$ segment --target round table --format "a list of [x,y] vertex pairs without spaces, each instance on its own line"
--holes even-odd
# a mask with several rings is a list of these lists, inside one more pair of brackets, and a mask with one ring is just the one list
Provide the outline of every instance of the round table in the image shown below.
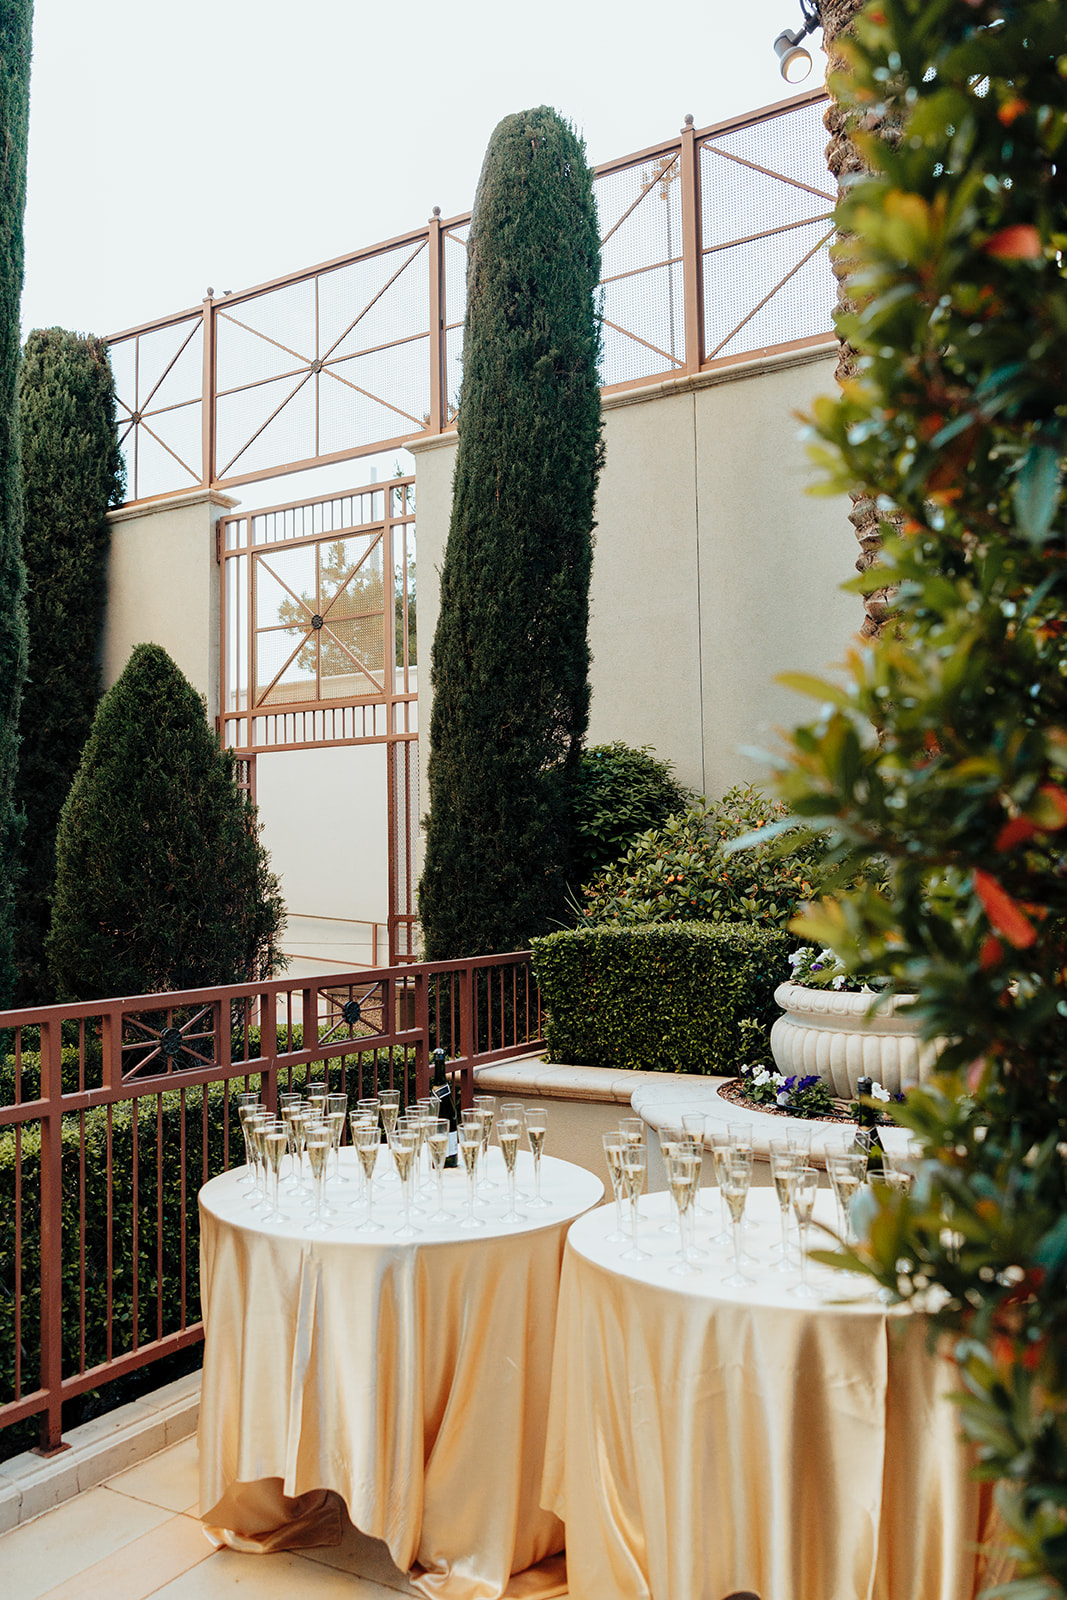
[[[428,1596],[485,1600],[504,1594],[511,1576],[563,1548],[560,1522],[538,1505],[559,1275],[568,1225],[602,1198],[603,1185],[585,1170],[547,1156],[543,1160],[545,1210],[528,1209],[526,1223],[506,1225],[503,1160],[494,1149],[490,1175],[502,1185],[479,1211],[487,1225],[469,1233],[457,1226],[466,1208],[466,1175],[446,1172],[446,1201],[456,1220],[409,1241],[392,1237],[402,1218],[398,1187],[375,1183],[375,1219],[387,1225],[378,1235],[357,1232],[362,1213],[347,1208],[357,1193],[354,1153],[345,1149],[341,1169],[351,1184],[327,1187],[327,1202],[342,1210],[331,1233],[306,1232],[309,1210],[282,1190],[283,1220],[251,1213],[241,1169],[212,1179],[200,1192],[202,1297],[206,1339],[199,1435],[201,1515],[213,1539],[241,1550],[268,1550],[335,1543],[342,1537],[344,1511],[360,1531],[386,1543],[394,1563]],[[532,1192],[532,1159],[520,1154],[518,1184]]]
[[[565,1521],[569,1593],[576,1600],[724,1600],[740,1592],[764,1600],[971,1600],[982,1581],[974,1546],[989,1526],[990,1494],[969,1477],[971,1458],[957,1439],[956,1410],[944,1395],[959,1384],[954,1370],[927,1350],[925,1319],[883,1306],[861,1281],[811,1265],[811,1280],[827,1297],[817,1302],[795,1299],[787,1290],[800,1276],[770,1270],[770,1247],[781,1235],[775,1192],[752,1189],[747,1208],[757,1226],[745,1235],[745,1248],[758,1258],[753,1289],[729,1290],[721,1282],[732,1270],[728,1251],[711,1247],[700,1271],[684,1278],[670,1273],[679,1236],[658,1231],[673,1212],[667,1194],[653,1194],[641,1201],[640,1243],[651,1255],[637,1264],[619,1259],[624,1246],[604,1243],[614,1224],[614,1207],[602,1207],[576,1223],[568,1238],[561,1286],[542,1503]],[[831,1195],[821,1192],[817,1217],[834,1222]],[[718,1224],[706,1217],[700,1227],[704,1245]]]

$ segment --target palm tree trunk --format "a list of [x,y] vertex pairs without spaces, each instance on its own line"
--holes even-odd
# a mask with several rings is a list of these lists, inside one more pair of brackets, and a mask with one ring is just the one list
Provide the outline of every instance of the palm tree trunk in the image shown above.
[[[823,119],[830,137],[827,149],[827,164],[840,189],[854,175],[868,170],[851,137],[858,113],[832,99]],[[861,574],[877,563],[881,540],[878,523],[886,518],[877,511],[874,499],[862,490],[851,494],[853,505],[849,516],[861,549],[855,565]],[[823,43],[828,59],[828,75],[845,68],[837,43],[866,0],[822,0],[819,8],[823,29]],[[888,587],[875,590],[864,598],[864,619],[860,632],[863,638],[877,638],[892,611],[892,592]],[[839,384],[855,375],[857,368],[857,352],[846,340],[841,341],[835,375]],[[889,141],[899,139],[899,130],[874,111],[863,115],[862,128],[879,131]],[[846,283],[851,264],[845,256],[834,263],[839,306],[851,306]]]

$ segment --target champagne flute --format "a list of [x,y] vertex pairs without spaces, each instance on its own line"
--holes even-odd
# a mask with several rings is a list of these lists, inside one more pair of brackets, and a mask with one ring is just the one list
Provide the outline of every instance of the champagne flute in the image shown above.
[[627,1235],[623,1232],[622,1223],[621,1202],[625,1187],[622,1173],[621,1154],[623,1143],[621,1134],[617,1130],[603,1133],[602,1143],[611,1181],[615,1205],[615,1231],[605,1237],[605,1243],[620,1244],[627,1242]]
[[517,1212],[515,1201],[515,1162],[523,1124],[519,1117],[504,1116],[502,1108],[501,1117],[498,1123],[498,1137],[506,1168],[509,1199],[509,1208],[502,1219],[507,1222],[514,1223],[526,1220],[525,1215]]
[[525,1113],[525,1122],[527,1137],[534,1161],[535,1185],[535,1193],[528,1203],[531,1208],[544,1208],[551,1204],[541,1196],[541,1158],[547,1134],[547,1111],[541,1108],[528,1108]]
[[647,1259],[648,1252],[640,1248],[638,1242],[638,1199],[643,1189],[647,1163],[647,1149],[644,1143],[632,1142],[623,1145],[621,1152],[621,1161],[623,1176],[630,1204],[631,1224],[631,1237],[630,1248],[622,1254],[621,1260],[636,1261]]
[[[380,1114],[387,1144],[391,1146],[392,1136],[399,1116],[400,1104],[400,1092],[396,1090],[381,1090],[378,1097]],[[382,1183],[391,1184],[399,1181],[395,1173],[387,1170],[382,1176]]]
[[725,1181],[732,1149],[728,1135],[719,1129],[712,1133],[712,1154],[714,1171],[720,1198],[720,1231],[711,1241],[712,1245],[718,1247],[729,1247],[733,1240],[729,1230],[725,1191]]
[[779,1256],[774,1269],[780,1272],[793,1271],[794,1263],[790,1253],[788,1232],[789,1220],[792,1213],[792,1178],[802,1165],[800,1157],[790,1146],[788,1140],[773,1139],[768,1143],[772,1176],[780,1209],[781,1242],[772,1247],[772,1254]]
[[348,1093],[327,1094],[326,1112],[331,1128],[335,1128],[334,1159],[333,1182],[348,1184],[352,1181],[340,1171],[340,1151],[347,1115]]
[[373,1219],[373,1183],[375,1170],[381,1146],[379,1126],[376,1119],[373,1123],[360,1122],[352,1134],[365,1184],[366,1216],[358,1226],[358,1232],[382,1232],[382,1225]]
[[458,1225],[464,1229],[481,1228],[486,1224],[475,1215],[475,1191],[477,1164],[481,1150],[482,1136],[481,1118],[464,1110],[461,1114],[463,1119],[458,1132],[458,1147],[467,1176],[468,1192],[468,1214]]
[[377,1134],[378,1128],[377,1112],[372,1115],[357,1108],[348,1112],[349,1135],[352,1149],[357,1155],[357,1197],[350,1202],[350,1209],[361,1210],[365,1202],[366,1184],[362,1164],[358,1159],[357,1134],[360,1129],[373,1129]]
[[430,1224],[440,1226],[449,1223],[452,1219],[444,1204],[444,1171],[449,1139],[449,1128],[447,1119],[434,1117],[427,1125],[427,1140],[432,1168],[436,1179],[437,1199],[437,1210],[428,1220]]
[[328,1085],[323,1081],[307,1085],[307,1103],[311,1109],[320,1112],[324,1112],[328,1093]]
[[[255,1180],[250,1210],[261,1210],[268,1206],[267,1183],[267,1165],[265,1149],[262,1138],[262,1133],[268,1123],[274,1120],[265,1107],[260,1106],[248,1120],[250,1147],[253,1157],[253,1165]],[[259,1181],[262,1174],[262,1187]]]
[[742,1271],[741,1226],[751,1179],[751,1160],[739,1159],[736,1151],[731,1154],[726,1163],[725,1180],[722,1186],[732,1225],[734,1268],[733,1273],[723,1279],[723,1286],[730,1288],[740,1288],[752,1286],[756,1281]]
[[273,1204],[267,1215],[270,1219],[278,1219],[282,1215],[279,1202],[279,1189],[281,1164],[288,1147],[288,1136],[284,1124],[280,1119],[263,1125],[262,1140],[268,1168],[273,1178]]
[[479,1186],[482,1191],[495,1191],[500,1186],[488,1176],[489,1164],[488,1152],[496,1114],[496,1099],[490,1095],[480,1094],[473,1097],[473,1106],[483,1114],[483,1139],[481,1171]]
[[850,1211],[851,1201],[861,1185],[866,1162],[862,1154],[856,1155],[848,1150],[826,1154],[827,1169],[837,1205],[843,1233],[846,1243],[852,1243]]
[[[669,1187],[669,1162],[672,1155],[681,1145],[683,1138],[683,1129],[679,1126],[669,1125],[658,1129],[658,1136],[660,1152]],[[674,1234],[676,1223],[669,1217],[660,1227],[659,1231],[668,1234]]]
[[401,1183],[404,1212],[403,1224],[393,1232],[396,1238],[414,1238],[422,1231],[411,1223],[410,1206],[410,1182],[416,1157],[417,1141],[415,1133],[410,1129],[396,1128],[393,1133],[390,1146],[397,1175]]
[[239,1121],[245,1145],[247,1171],[238,1178],[237,1182],[243,1185],[255,1185],[255,1163],[256,1159],[251,1146],[249,1124],[253,1117],[264,1110],[260,1103],[258,1092],[238,1095],[238,1111]]
[[703,1172],[706,1113],[685,1113],[682,1117],[683,1132],[692,1139],[697,1157],[696,1193],[688,1215],[690,1234],[690,1255],[695,1258],[701,1257],[706,1258],[706,1251],[696,1249],[695,1241],[696,1237],[697,1197],[701,1188]]
[[325,1178],[332,1142],[330,1129],[322,1122],[311,1124],[307,1130],[306,1146],[314,1182],[315,1204],[315,1215],[305,1226],[305,1231],[314,1232],[329,1231],[332,1225],[324,1219],[323,1204]]
[[798,1298],[821,1299],[819,1291],[809,1285],[807,1277],[808,1259],[808,1234],[818,1191],[819,1177],[818,1169],[806,1165],[795,1169],[792,1181],[792,1202],[801,1232],[801,1282],[789,1291]]
[[629,1117],[620,1119],[619,1128],[625,1143],[634,1144],[643,1144],[645,1137],[645,1125],[641,1117]]
[[677,1274],[688,1274],[700,1269],[691,1262],[688,1245],[687,1229],[688,1214],[691,1209],[699,1181],[699,1167],[695,1150],[682,1147],[674,1149],[667,1159],[667,1174],[670,1191],[676,1207],[680,1237],[680,1261],[668,1269]]

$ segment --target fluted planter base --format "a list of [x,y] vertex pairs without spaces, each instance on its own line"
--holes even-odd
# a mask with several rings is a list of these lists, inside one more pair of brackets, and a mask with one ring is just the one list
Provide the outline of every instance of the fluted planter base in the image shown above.
[[873,1015],[868,1015],[875,996],[807,987],[787,982],[778,986],[774,998],[784,1013],[772,1026],[770,1044],[777,1070],[785,1076],[818,1074],[838,1099],[854,1098],[860,1077],[870,1077],[893,1095],[930,1077],[945,1040],[923,1041],[918,1037],[918,1026],[911,1014],[913,1002],[908,996],[893,996],[881,1001]]

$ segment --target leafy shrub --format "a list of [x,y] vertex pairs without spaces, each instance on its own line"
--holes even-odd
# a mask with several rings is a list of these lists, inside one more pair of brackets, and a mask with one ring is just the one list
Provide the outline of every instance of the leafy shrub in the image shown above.
[[34,330],[25,341],[20,377],[20,418],[25,517],[23,551],[28,577],[29,673],[22,700],[16,802],[26,813],[17,943],[19,979],[16,1003],[21,1006],[44,1003],[50,998],[43,945],[49,929],[55,868],[55,837],[59,816],[79,763],[101,692],[101,636],[106,599],[109,544],[108,507],[121,499],[126,476],[115,423],[115,393],[107,345],[103,339],[53,328]]
[[665,822],[669,816],[687,810],[692,796],[672,776],[672,763],[655,758],[649,746],[635,748],[619,741],[590,747],[582,753],[572,801],[572,812],[576,843],[572,880],[581,885],[618,858],[638,835]]
[[59,997],[79,999],[161,992],[239,982],[267,975],[285,962],[276,945],[286,918],[280,890],[260,838],[254,809],[235,787],[232,757],[221,750],[207,721],[205,703],[162,647],[144,643],[135,648],[120,678],[101,701],[75,780],[61,813],[56,842],[56,882],[47,952],[53,983]]
[[773,991],[788,974],[788,956],[793,940],[783,929],[735,923],[688,923],[645,927],[611,925],[560,932],[533,940],[533,966],[547,1014],[545,1034],[551,1060],[624,1068],[732,1075],[777,1014]]
[[702,800],[694,808],[639,836],[627,853],[582,892],[581,925],[661,923],[674,921],[723,922],[749,921],[767,926],[784,926],[815,893],[823,875],[824,845],[819,837],[809,838],[790,853],[783,853],[780,841],[769,841],[727,856],[723,844],[762,826],[789,818],[788,808],[751,786],[732,788],[719,802],[710,805]]

